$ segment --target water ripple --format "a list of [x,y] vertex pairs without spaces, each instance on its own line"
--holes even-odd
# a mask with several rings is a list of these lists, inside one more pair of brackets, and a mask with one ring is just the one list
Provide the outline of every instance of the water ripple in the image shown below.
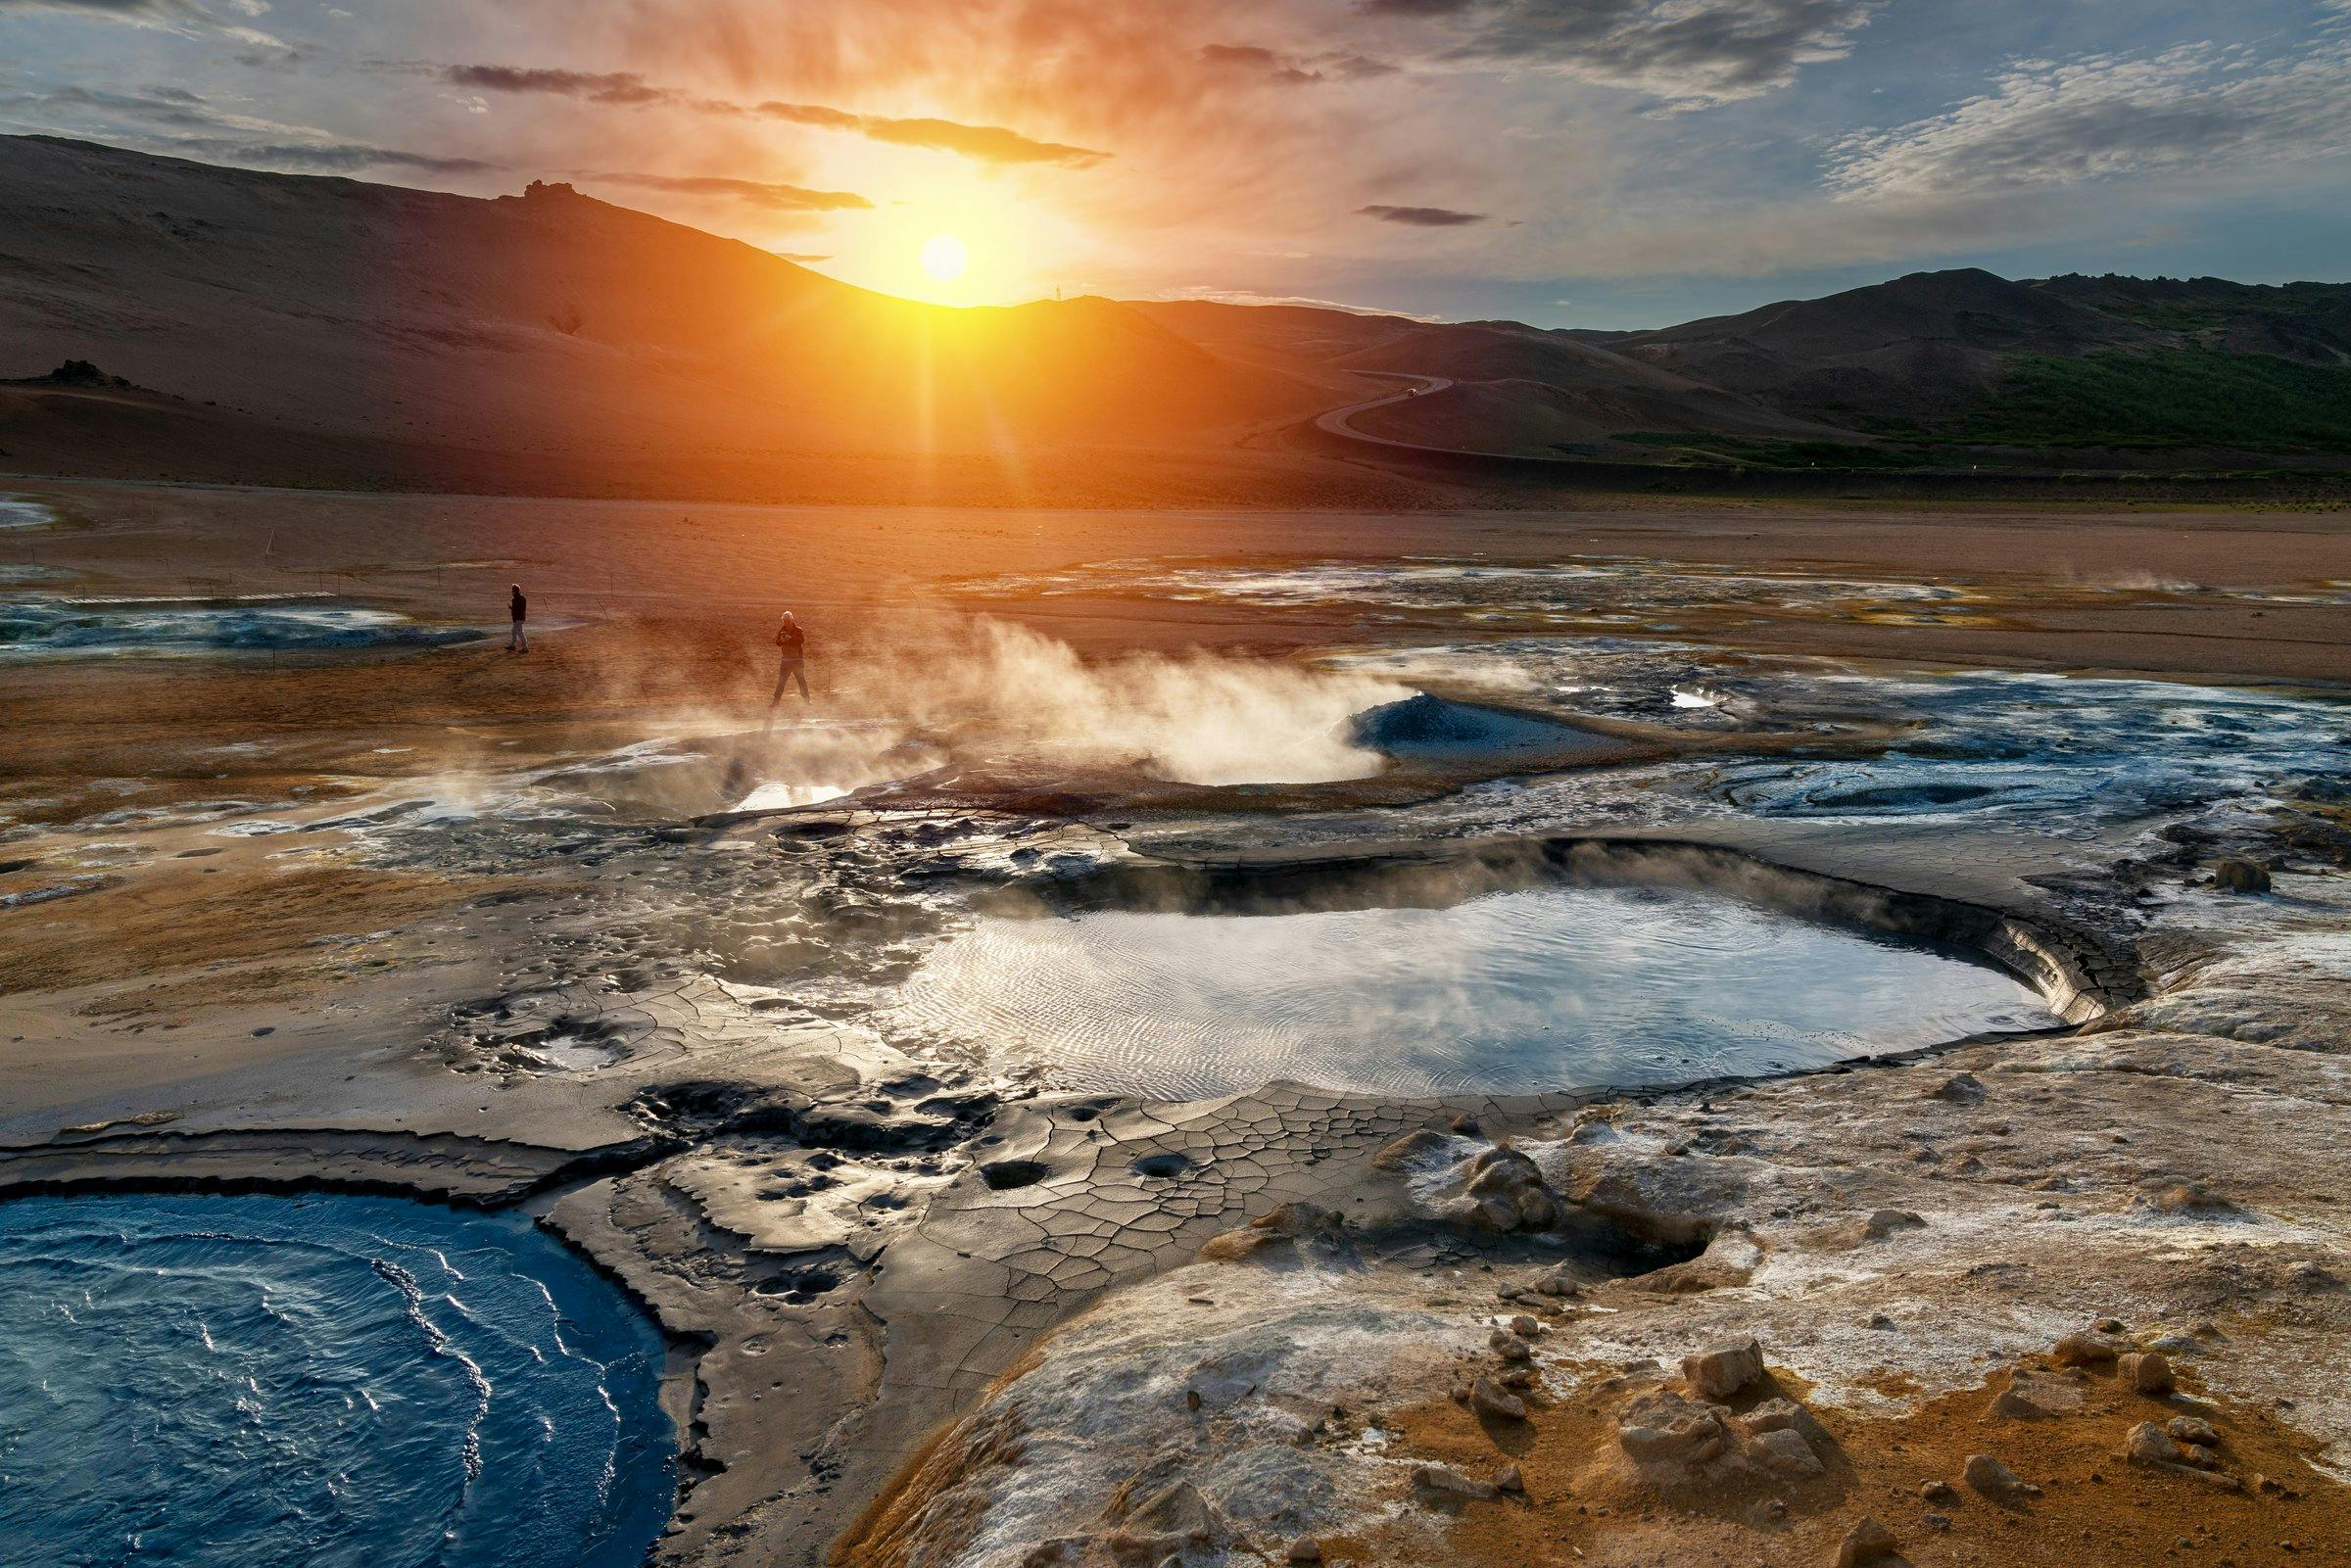
[[665,1520],[672,1492],[673,1435],[655,1401],[663,1354],[653,1327],[578,1259],[517,1216],[464,1214],[391,1198],[102,1197],[25,1199],[0,1206],[0,1568],[168,1557],[200,1568],[300,1563],[324,1568],[633,1568]]

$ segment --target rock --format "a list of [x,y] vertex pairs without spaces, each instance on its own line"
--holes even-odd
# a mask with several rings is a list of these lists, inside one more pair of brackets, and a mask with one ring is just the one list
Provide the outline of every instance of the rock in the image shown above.
[[1633,1401],[1618,1416],[1619,1444],[1630,1459],[1647,1468],[1670,1471],[1712,1461],[1726,1451],[1731,1438],[1717,1406],[1693,1402],[1670,1391],[1658,1390]]
[[1835,1560],[1837,1568],[1853,1568],[1893,1553],[1897,1548],[1897,1542],[1892,1531],[1873,1518],[1864,1517],[1849,1530],[1839,1545]]
[[1524,1362],[1530,1360],[1533,1353],[1527,1342],[1507,1330],[1498,1328],[1491,1331],[1488,1344],[1506,1362]]
[[1972,1073],[1961,1072],[1948,1077],[1928,1093],[1930,1097],[1953,1103],[1970,1104],[1981,1103],[1988,1098],[1988,1090]]
[[2169,1395],[2176,1386],[2168,1357],[2160,1352],[2149,1351],[2123,1354],[2118,1359],[2118,1376],[2126,1386],[2140,1394],[2157,1397]]
[[2167,1184],[2156,1191],[2146,1202],[2159,1212],[2224,1215],[2239,1212],[2238,1206],[2226,1196],[2201,1182],[2189,1181]]
[[1948,1531],[1952,1526],[1952,1522],[1947,1515],[1938,1512],[1929,1512],[1923,1516],[1922,1522],[1930,1529],[1938,1531]]
[[1523,1496],[1525,1489],[1521,1469],[1516,1464],[1508,1464],[1497,1474],[1493,1483],[1499,1493]]
[[1505,1234],[1514,1231],[1525,1221],[1525,1215],[1518,1206],[1506,1198],[1495,1196],[1475,1201],[1471,1211],[1472,1216],[1488,1229]]
[[1301,1537],[1290,1544],[1285,1553],[1285,1560],[1290,1563],[1307,1564],[1320,1563],[1324,1560],[1322,1548],[1319,1541],[1312,1537]]
[[2267,893],[2272,890],[2272,879],[2267,869],[2258,862],[2241,857],[2227,857],[2216,862],[2213,867],[2214,885],[2218,890],[2243,894]]
[[1714,1343],[1684,1358],[1681,1371],[1695,1393],[1707,1400],[1718,1400],[1735,1394],[1765,1375],[1760,1344],[1751,1338],[1744,1341],[1726,1341]]
[[2287,1272],[2287,1283],[2297,1290],[2314,1294],[2341,1288],[2342,1281],[2321,1264],[2311,1259],[2295,1263]]
[[1817,1234],[1817,1242],[1824,1247],[1847,1250],[1884,1239],[1899,1231],[1922,1228],[1926,1222],[1915,1212],[1882,1208],[1866,1215],[1853,1214],[1824,1226]]
[[1994,1500],[2006,1500],[2039,1496],[2040,1489],[2026,1482],[2001,1461],[1991,1455],[1978,1453],[1967,1458],[1963,1470],[1963,1479],[1970,1488]]
[[1503,1420],[1523,1421],[1527,1416],[1527,1406],[1524,1401],[1504,1391],[1489,1378],[1479,1377],[1471,1386],[1469,1400],[1470,1407],[1481,1415]]
[[1133,1510],[1124,1523],[1130,1532],[1149,1531],[1195,1541],[1206,1541],[1212,1529],[1213,1516],[1206,1498],[1189,1481],[1178,1481],[1162,1491]]
[[1802,1434],[1790,1426],[1768,1430],[1753,1438],[1749,1447],[1749,1452],[1767,1469],[1778,1475],[1794,1478],[1805,1478],[1822,1474],[1824,1466]]
[[2217,1430],[2208,1422],[2194,1416],[2176,1416],[2165,1425],[2166,1434],[2180,1443],[2209,1448],[2218,1446],[2221,1441]]
[[1581,1285],[1562,1267],[1545,1275],[1536,1281],[1534,1289],[1544,1296],[1556,1298],[1573,1298],[1581,1295]]
[[1558,1221],[1559,1211],[1558,1201],[1545,1185],[1540,1168],[1526,1155],[1505,1146],[1485,1150],[1471,1160],[1465,1193],[1472,1203],[1471,1216],[1487,1227],[1502,1232],[1522,1229],[1546,1229]]
[[2058,1366],[2078,1366],[2102,1365],[2115,1361],[2120,1352],[2119,1347],[2110,1340],[2090,1332],[2076,1332],[2065,1336],[2058,1341],[2051,1353],[2052,1359]]
[[1250,1227],[1273,1236],[1293,1239],[1319,1234],[1335,1234],[1343,1229],[1345,1220],[1343,1215],[1306,1202],[1288,1202],[1250,1221]]
[[1511,1332],[1526,1340],[1535,1340],[1541,1332],[1541,1327],[1534,1318],[1523,1315],[1514,1315],[1508,1325]]
[[1308,1203],[1287,1202],[1249,1221],[1246,1227],[1215,1236],[1202,1246],[1200,1256],[1207,1260],[1236,1260],[1273,1243],[1335,1235],[1344,1230],[1345,1216]]
[[1775,1397],[1763,1402],[1748,1412],[1732,1419],[1740,1431],[1751,1437],[1775,1431],[1799,1429],[1802,1412],[1800,1407],[1784,1397]]
[[1499,1489],[1494,1484],[1463,1476],[1443,1464],[1421,1464],[1414,1470],[1414,1484],[1429,1499],[1444,1502],[1453,1502],[1492,1500],[1499,1496]]
[[2141,1422],[2132,1428],[2125,1438],[2124,1456],[2134,1464],[2172,1475],[2187,1477],[2224,1491],[2242,1491],[2244,1485],[2235,1477],[2220,1469],[2218,1457],[2207,1448],[2182,1446],[2151,1422]]
[[1957,1493],[1948,1483],[1940,1479],[1932,1479],[1921,1484],[1919,1495],[1925,1501],[1943,1502],[1956,1499]]
[[1637,1276],[1631,1282],[1643,1291],[1659,1294],[1693,1294],[1749,1284],[1763,1253],[1751,1234],[1738,1227],[1727,1227],[1711,1237],[1701,1256]]
[[1432,1130],[1422,1129],[1402,1136],[1381,1148],[1373,1157],[1372,1163],[1375,1167],[1384,1170],[1393,1170],[1431,1164],[1452,1147],[1445,1136]]
[[2143,1421],[2132,1427],[2126,1436],[2123,1452],[2126,1457],[2135,1462],[2185,1465],[2190,1451],[2154,1423]]

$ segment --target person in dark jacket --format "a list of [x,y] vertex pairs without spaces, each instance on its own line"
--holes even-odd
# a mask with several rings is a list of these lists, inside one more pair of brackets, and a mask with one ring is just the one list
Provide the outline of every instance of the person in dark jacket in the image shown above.
[[810,699],[810,691],[804,671],[806,638],[792,612],[788,611],[783,614],[774,641],[780,652],[779,674],[771,702],[771,709],[780,703],[789,685],[795,683],[804,701]]
[[528,653],[528,646],[525,625],[527,612],[527,600],[518,584],[510,584],[509,605],[511,628],[508,648],[511,652]]

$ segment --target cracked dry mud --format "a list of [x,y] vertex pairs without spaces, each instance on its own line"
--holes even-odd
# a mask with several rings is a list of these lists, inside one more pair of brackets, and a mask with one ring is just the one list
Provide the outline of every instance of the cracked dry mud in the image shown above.
[[[696,782],[646,783],[646,708],[480,716],[370,768],[383,729],[300,737],[211,777],[234,715],[190,718],[126,823],[86,776],[16,790],[7,891],[64,890],[9,906],[0,1186],[349,1187],[528,1210],[629,1290],[670,1336],[683,1486],[659,1563],[1042,1567],[1145,1563],[2278,1562],[2351,1558],[2351,1251],[2344,1150],[2351,1125],[2351,823],[2335,790],[2351,709],[2311,692],[2291,778],[2198,775],[2153,798],[2090,809],[2069,781],[1979,811],[1987,766],[1941,714],[1712,645],[1578,648],[1585,691],[1495,690],[1461,679],[1480,643],[1427,652],[1441,608],[1413,598],[1411,625],[1322,630],[1354,659],[1409,662],[1415,685],[1582,726],[1597,743],[1563,771],[1400,762],[1376,779],[1224,789],[976,727],[889,736],[928,749],[842,801],[745,815]],[[1436,1099],[1350,1095],[1287,1081],[1191,1104],[1058,1090],[1049,1064],[901,1036],[877,1021],[931,947],[1008,899],[1058,910],[1317,899],[1403,903],[1432,875],[1461,896],[1527,878],[1728,887],[1773,908],[1964,949],[2031,983],[2068,1025],[1774,1075],[1651,1089]],[[720,763],[744,745],[695,712],[671,732]],[[1541,675],[1546,646],[1512,626],[1485,657]],[[2267,892],[2225,892],[2212,868],[2234,857],[2265,868]],[[1676,708],[1660,694],[1703,686],[1715,705]]]

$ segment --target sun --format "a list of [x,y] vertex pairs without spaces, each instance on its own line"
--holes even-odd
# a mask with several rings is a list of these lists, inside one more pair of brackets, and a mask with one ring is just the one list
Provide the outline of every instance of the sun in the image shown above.
[[921,248],[920,262],[923,269],[931,278],[940,282],[951,282],[962,276],[970,262],[968,249],[960,238],[951,234],[936,234],[928,239]]

